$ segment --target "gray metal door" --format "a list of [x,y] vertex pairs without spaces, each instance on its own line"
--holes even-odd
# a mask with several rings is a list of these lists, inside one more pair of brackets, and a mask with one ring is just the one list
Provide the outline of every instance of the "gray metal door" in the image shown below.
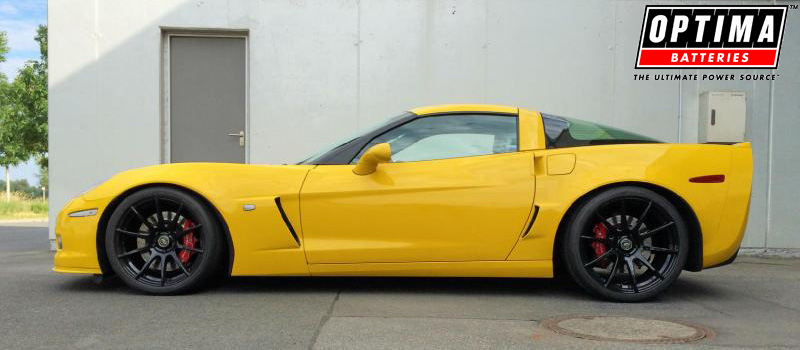
[[246,92],[246,39],[241,37],[211,37],[169,36],[169,157],[171,162],[216,162],[245,163],[247,97]]

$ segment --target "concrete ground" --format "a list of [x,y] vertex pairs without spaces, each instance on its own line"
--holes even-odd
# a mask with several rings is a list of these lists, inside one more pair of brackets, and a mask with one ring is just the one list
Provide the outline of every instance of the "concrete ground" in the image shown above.
[[14,223],[0,230],[0,349],[56,348],[142,349],[146,348],[185,349],[459,349],[641,349],[644,345],[584,340],[556,334],[539,326],[540,319],[568,315],[621,315],[690,321],[714,329],[717,337],[685,345],[646,346],[650,348],[800,348],[800,260],[742,257],[732,265],[697,273],[684,273],[674,287],[658,300],[636,304],[620,304],[594,300],[572,285],[548,280],[498,279],[326,278],[231,278],[197,294],[183,296],[159,297],[137,294],[114,278],[97,285],[87,276],[52,273],[52,254],[48,252],[46,228]]

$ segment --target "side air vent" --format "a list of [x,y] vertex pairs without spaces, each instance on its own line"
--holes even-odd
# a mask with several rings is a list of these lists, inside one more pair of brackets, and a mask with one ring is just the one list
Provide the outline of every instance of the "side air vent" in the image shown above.
[[534,205],[534,211],[530,221],[529,221],[528,225],[520,238],[524,238],[528,236],[537,217],[538,216],[539,208],[537,205]]
[[275,200],[276,205],[285,224],[296,242],[298,246],[300,246],[300,242],[298,237],[295,231],[284,210],[282,206],[280,197],[276,197]]

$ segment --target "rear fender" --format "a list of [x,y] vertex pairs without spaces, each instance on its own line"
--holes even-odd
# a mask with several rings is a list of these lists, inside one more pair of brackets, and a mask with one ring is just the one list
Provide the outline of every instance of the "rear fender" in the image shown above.
[[[745,223],[746,213],[741,211],[749,197],[749,178],[742,173],[748,173],[747,166],[740,170],[732,170],[732,154],[737,153],[736,147],[720,145],[657,144],[624,144],[543,150],[535,152],[536,188],[535,204],[539,207],[539,212],[530,233],[520,240],[509,256],[508,260],[553,260],[553,248],[558,229],[569,210],[582,196],[596,189],[618,183],[631,182],[645,183],[667,189],[683,199],[696,215],[702,234],[703,266],[710,266],[726,260],[736,249],[741,241],[741,232],[735,231]],[[568,174],[550,175],[546,172],[549,155],[575,154],[576,160],[574,170]],[[692,177],[721,174],[732,179],[721,183],[692,183],[688,181]],[[726,206],[735,207],[738,218],[726,212]],[[746,159],[737,155],[735,163],[741,165]],[[726,220],[734,220],[719,226],[724,213]],[[729,198],[730,186],[737,187],[731,192],[738,195]]]

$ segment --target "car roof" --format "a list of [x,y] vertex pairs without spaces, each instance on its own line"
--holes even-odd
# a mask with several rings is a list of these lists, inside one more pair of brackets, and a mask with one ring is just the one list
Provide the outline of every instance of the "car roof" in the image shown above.
[[420,116],[425,115],[456,112],[478,112],[503,113],[518,114],[519,108],[510,106],[482,104],[445,104],[443,105],[437,105],[421,107],[410,110],[410,112]]

